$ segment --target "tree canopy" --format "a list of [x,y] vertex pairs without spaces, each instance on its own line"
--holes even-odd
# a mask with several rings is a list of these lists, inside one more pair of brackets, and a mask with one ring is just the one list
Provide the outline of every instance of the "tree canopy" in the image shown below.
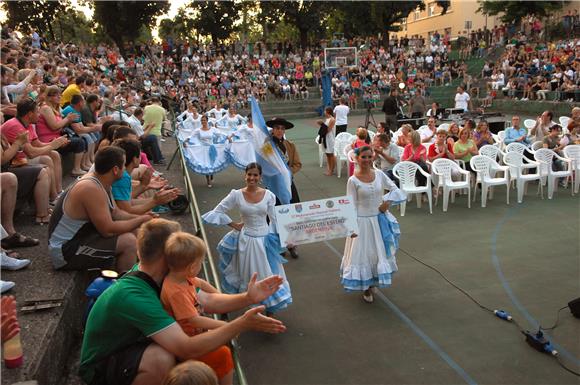
[[482,0],[478,11],[484,14],[492,16],[503,14],[500,18],[502,22],[511,24],[518,22],[526,16],[531,16],[544,17],[548,16],[553,12],[562,9],[565,3],[569,3],[569,1],[530,1],[514,0],[510,1],[504,0]]
[[69,2],[45,0],[38,0],[36,1],[9,1],[3,2],[8,16],[7,25],[12,28],[19,29],[25,31],[32,29],[36,30],[37,32],[44,31],[48,28],[51,39],[55,39],[55,35],[52,26],[52,24],[57,17],[62,17],[69,6]]

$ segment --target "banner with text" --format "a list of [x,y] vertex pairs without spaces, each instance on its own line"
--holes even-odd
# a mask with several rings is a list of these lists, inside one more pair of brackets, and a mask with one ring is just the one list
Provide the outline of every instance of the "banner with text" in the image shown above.
[[344,196],[305,202],[276,206],[276,222],[282,246],[304,244],[323,241],[338,238],[344,238],[358,233],[357,215],[352,200],[349,196]]

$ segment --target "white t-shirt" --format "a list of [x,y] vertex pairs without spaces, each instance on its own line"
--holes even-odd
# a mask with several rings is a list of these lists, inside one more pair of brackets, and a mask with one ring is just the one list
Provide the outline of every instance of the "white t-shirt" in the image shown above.
[[130,124],[131,128],[135,131],[138,137],[140,137],[144,134],[144,130],[142,125],[138,118],[137,118],[133,115],[130,116],[130,117],[125,120]]
[[470,99],[470,95],[466,92],[461,93],[463,94],[457,93],[455,96],[455,108],[458,109],[463,109],[464,111],[468,111],[468,103]]
[[348,115],[350,111],[350,109],[348,106],[340,104],[335,107],[333,112],[334,112],[336,119],[336,125],[347,125],[348,123]]

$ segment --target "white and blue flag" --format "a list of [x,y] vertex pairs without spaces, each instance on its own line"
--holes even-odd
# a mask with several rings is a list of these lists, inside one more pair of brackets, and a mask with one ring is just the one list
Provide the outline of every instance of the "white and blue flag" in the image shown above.
[[275,144],[269,132],[258,104],[255,98],[252,95],[250,99],[253,127],[254,126],[253,144],[256,155],[256,162],[262,166],[262,179],[266,188],[276,195],[276,196],[282,204],[289,204],[291,199],[291,172],[282,154],[279,149]]

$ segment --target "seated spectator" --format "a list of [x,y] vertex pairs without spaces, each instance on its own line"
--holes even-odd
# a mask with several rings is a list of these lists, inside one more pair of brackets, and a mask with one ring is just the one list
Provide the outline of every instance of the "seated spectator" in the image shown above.
[[[190,337],[185,334],[180,326],[164,310],[159,298],[160,286],[168,272],[164,251],[167,240],[173,233],[180,231],[179,223],[158,219],[142,225],[137,238],[139,263],[133,270],[104,292],[97,300],[88,317],[81,353],[80,375],[87,384],[129,384],[138,382],[156,384],[162,383],[167,374],[175,365],[176,359],[182,361],[198,358],[220,347],[241,333],[252,330],[273,333],[283,332],[285,328],[282,322],[262,315],[265,306],[257,306],[247,311],[243,315],[212,331]],[[247,292],[235,295],[198,291],[197,296],[200,304],[206,312],[231,312],[258,303],[277,291],[283,280],[278,275],[256,282],[255,274],[249,284]]]
[[[421,143],[421,138],[418,132],[413,130],[410,134],[411,141],[405,148],[402,156],[401,157],[401,161],[408,161],[416,163],[426,172],[429,173],[429,169],[427,163],[427,151],[425,147]],[[416,172],[416,178],[419,185],[426,185],[426,179],[422,173]]]
[[[561,142],[560,135],[561,131],[561,126],[555,124],[549,128],[549,135],[543,138],[543,147],[555,151],[559,156],[563,156],[562,149],[566,146],[559,143]],[[556,171],[563,170],[565,166],[564,162],[558,159],[554,158],[552,168]]]
[[479,154],[478,149],[474,141],[470,137],[470,132],[468,128],[465,127],[460,130],[459,136],[459,140],[454,144],[453,151],[456,159],[464,161],[466,170],[473,172],[470,165],[470,161],[472,157]]
[[2,173],[2,192],[4,193],[14,187],[14,195],[2,199],[2,223],[8,234],[8,238],[2,241],[2,246],[8,248],[30,246],[34,246],[38,244],[38,240],[28,238],[16,233],[13,223],[13,218],[17,199],[22,202],[26,202],[33,198],[36,210],[36,223],[41,225],[48,223],[50,217],[49,206],[50,178],[48,168],[42,165],[31,165],[25,164],[18,166],[12,166],[12,162],[20,149],[28,140],[28,131],[24,131],[19,134],[14,142],[10,144],[2,137],[1,155]]
[[452,145],[459,140],[459,134],[460,130],[459,125],[455,122],[451,122],[449,128],[447,132],[447,141],[451,143]]
[[114,182],[112,186],[112,195],[118,207],[128,213],[137,215],[144,214],[148,212],[157,206],[166,204],[174,200],[180,191],[176,188],[172,189],[163,189],[156,192],[151,198],[145,199],[136,199],[133,194],[132,177],[132,173],[140,165],[140,156],[141,150],[139,142],[134,139],[117,139],[112,145],[124,149],[126,158],[125,165],[125,169],[122,177]]
[[98,115],[102,107],[102,103],[97,94],[89,94],[86,99],[86,103],[81,110],[81,119],[84,126],[93,130],[87,135],[90,135],[93,141],[92,146],[87,152],[90,164],[94,163],[94,157],[96,150],[96,145],[100,139],[100,133],[102,129],[102,123],[111,119],[110,117],[103,117],[99,119]]
[[76,77],[73,83],[69,84],[63,92],[61,98],[61,107],[64,108],[70,104],[71,104],[73,95],[77,95],[82,96],[82,91],[85,89],[86,77],[83,75]]
[[447,131],[441,129],[436,132],[436,139],[434,143],[429,146],[428,154],[428,158],[429,162],[433,162],[435,159],[444,158],[454,160],[455,158],[453,150],[453,144],[447,141]]
[[405,147],[409,144],[411,143],[411,137],[410,135],[412,131],[414,131],[411,125],[409,124],[403,124],[401,127],[401,132],[397,139],[397,143],[396,143],[398,147]]
[[20,134],[27,131],[28,133],[28,141],[21,146],[21,148],[11,160],[11,166],[16,167],[27,164],[38,164],[47,166],[51,183],[50,185],[49,198],[51,201],[56,199],[58,195],[62,192],[62,170],[60,154],[56,150],[63,146],[67,145],[69,142],[66,136],[61,136],[48,143],[44,143],[39,140],[32,125],[38,122],[38,110],[36,102],[29,98],[25,98],[17,104],[17,116],[5,122],[0,128],[0,132],[10,144],[14,143]]
[[[61,136],[61,132],[67,128],[72,123],[80,117],[75,113],[70,113],[64,120],[61,113],[60,104],[60,89],[56,86],[49,86],[46,91],[46,101],[40,106],[38,123],[36,125],[36,130],[38,137],[42,142],[49,143]],[[66,132],[70,143],[57,149],[57,151],[62,155],[70,152],[74,153],[72,175],[83,175],[86,170],[83,170],[81,164],[87,148],[86,144],[80,136],[70,130]]]
[[481,120],[477,125],[476,129],[473,135],[474,140],[478,149],[485,145],[491,145],[495,143],[492,134],[489,130],[489,127],[487,121]]
[[380,169],[392,180],[396,183],[398,183],[398,178],[395,178],[392,170],[396,163],[398,163],[400,159],[398,146],[391,142],[391,138],[389,134],[379,133],[374,137],[372,145],[376,158],[375,163],[379,169]]
[[[67,117],[68,114],[73,113],[79,116],[70,124],[70,128],[86,142],[87,150],[84,154],[81,166],[83,170],[89,170],[92,164],[90,152],[94,153],[98,139],[98,136],[94,135],[102,129],[97,125],[89,126],[85,126],[82,121],[82,111],[85,106],[85,101],[82,95],[76,95],[75,93],[72,97],[69,105],[63,109],[62,113],[63,117]],[[72,176],[80,176],[74,174]]]
[[529,135],[532,142],[539,141],[543,141],[544,137],[549,134],[549,128],[553,126],[556,123],[552,122],[553,114],[551,111],[544,111],[541,116],[539,116],[536,120],[535,126],[530,130]]
[[56,269],[77,270],[84,270],[92,268],[127,270],[135,263],[136,251],[135,235],[133,233],[141,224],[150,220],[153,216],[149,214],[136,216],[125,212],[116,206],[109,192],[114,181],[122,178],[125,164],[125,154],[121,148],[110,146],[98,152],[95,161],[95,170],[77,181],[61,195],[55,207],[49,226],[49,254]]
[[182,363],[174,367],[169,373],[163,384],[164,385],[218,385],[218,379],[213,370],[206,364],[202,362],[190,360]]
[[[202,266],[206,251],[206,245],[199,237],[183,232],[178,232],[171,235],[166,243],[164,253],[169,272],[164,280],[160,298],[164,308],[170,316],[176,320],[185,334],[189,336],[194,336],[210,330],[217,329],[228,323],[199,314],[196,306],[199,302],[197,295],[197,289],[203,290],[207,293],[218,293],[217,289],[201,278],[197,278]],[[213,369],[217,376],[221,385],[231,385],[233,381],[233,362],[230,349],[223,344],[215,350],[198,358],[198,360],[207,364]]]
[[428,120],[427,126],[420,130],[421,141],[424,143],[432,143],[435,141],[435,137],[437,129],[434,117],[430,117]]
[[[31,261],[27,259],[18,259],[18,253],[11,250],[4,250],[3,247],[0,251],[1,260],[0,261],[0,266],[2,270],[20,270],[30,265]],[[15,191],[17,187],[13,184],[4,188],[4,183],[7,182],[5,177],[7,173],[0,173],[1,181],[3,185],[2,194],[2,211],[7,206],[4,202],[5,198],[9,199],[16,196]],[[11,289],[15,286],[15,283],[11,281],[6,281],[0,280],[0,293],[3,293]],[[0,225],[0,236],[3,240],[8,238],[8,234],[2,225]],[[2,308],[2,313],[4,313],[6,309]]]
[[512,143],[517,142],[529,147],[531,143],[530,138],[529,140],[527,129],[524,127],[520,127],[520,116],[512,116],[512,126],[507,128],[505,132],[506,132],[506,136],[504,142],[506,145]]

